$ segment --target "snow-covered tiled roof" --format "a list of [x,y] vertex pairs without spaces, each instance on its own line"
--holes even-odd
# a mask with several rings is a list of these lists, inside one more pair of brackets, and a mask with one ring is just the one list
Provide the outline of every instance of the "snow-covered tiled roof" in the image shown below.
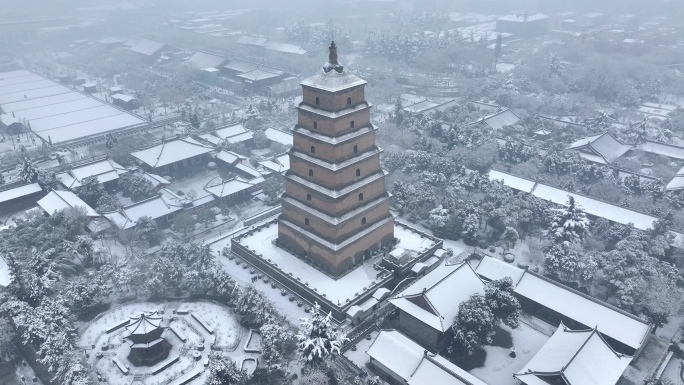
[[306,212],[334,226],[353,218],[360,213],[369,210],[374,207],[378,206],[387,201],[388,201],[389,197],[385,196],[372,201],[368,201],[364,204],[340,216],[331,216],[310,206],[306,205],[295,199],[287,197],[282,198],[282,203],[287,203],[297,208],[302,212]]
[[131,101],[135,100],[137,99],[133,96],[119,93],[111,96],[112,99],[120,100],[127,103]]
[[216,68],[220,66],[224,63],[226,59],[220,56],[210,54],[202,52],[197,52],[189,59],[182,63],[187,67],[201,70],[211,68]]
[[254,70],[260,68],[266,71],[274,73],[281,71],[280,69],[251,62],[239,59],[233,59],[222,67],[229,70],[240,73],[246,73]]
[[66,172],[62,173],[56,174],[56,178],[67,188],[72,189],[81,186],[83,179],[93,176],[97,178],[99,183],[103,183],[115,180],[119,178],[119,176],[132,170],[122,166],[110,159],[104,159],[106,160],[97,161],[78,166]]
[[268,139],[275,142],[280,143],[286,146],[293,146],[293,135],[289,133],[272,128],[267,128],[264,133]]
[[472,295],[477,293],[484,294],[484,283],[467,262],[454,265],[445,266],[438,268],[417,281],[410,286],[401,293],[390,300],[393,305],[411,315],[432,328],[444,333],[450,328],[454,318],[457,314],[459,304],[465,301]]
[[600,163],[612,163],[632,148],[632,146],[621,143],[609,133],[606,133],[581,139],[568,146],[567,149],[573,149],[593,152],[595,155],[600,156],[604,161]]
[[283,71],[279,70],[264,69],[264,68],[259,67],[251,71],[239,74],[236,76],[246,80],[253,81],[258,81],[276,78],[283,75]]
[[226,126],[215,129],[213,133],[216,136],[222,139],[226,139],[231,137],[240,135],[249,132],[242,124],[231,124]]
[[367,102],[363,102],[353,106],[337,111],[333,111],[333,112],[321,109],[307,104],[301,103],[297,106],[297,109],[305,111],[310,112],[333,119],[343,116],[348,115],[361,110],[367,109],[372,107],[372,104]]
[[669,182],[666,186],[666,190],[671,191],[684,189],[684,176],[676,175]]
[[216,159],[217,159],[229,164],[233,164],[240,161],[245,159],[244,157],[236,153],[230,151],[222,150],[216,155]]
[[141,119],[104,103],[58,84],[52,81],[26,71],[27,76],[13,77],[7,77],[8,72],[0,73],[0,84],[7,84],[4,86],[0,85],[0,101],[6,114],[14,113],[16,119],[21,121],[26,120],[30,128],[34,132],[46,142],[56,143],[63,142],[143,123]]
[[369,132],[377,130],[377,127],[371,124],[371,125],[363,127],[359,129],[336,137],[332,137],[325,135],[320,134],[302,127],[297,127],[293,130],[305,136],[321,141],[331,144],[337,144],[352,140]]
[[305,153],[298,151],[291,151],[291,157],[298,158],[325,168],[332,171],[337,171],[361,162],[382,152],[381,148],[376,148],[370,151],[367,151],[356,156],[338,163],[331,163],[321,159],[312,157]]
[[684,158],[684,147],[649,140],[645,140],[642,144],[638,146],[638,149],[647,152],[655,154],[660,155],[666,156],[674,159],[683,160]]
[[487,280],[498,280],[506,277],[510,277],[515,285],[517,284],[524,273],[524,270],[515,267],[510,264],[498,259],[487,256],[485,256],[480,262],[475,270],[476,273]]
[[582,294],[548,279],[528,271],[524,273],[514,289],[515,293],[576,321],[588,327],[598,327],[600,332],[634,349],[638,349],[648,336],[651,327],[647,322],[593,298]]
[[632,357],[619,354],[612,349],[603,339],[596,328],[587,330],[570,330],[561,323],[555,333],[519,373],[513,375],[527,385],[535,385],[539,383],[529,377],[545,378],[560,377],[569,385],[615,385],[631,361]]
[[96,217],[100,216],[97,212],[72,192],[66,191],[53,190],[40,200],[37,203],[42,209],[50,215],[60,210],[80,207],[84,209],[87,217]]
[[241,163],[238,163],[234,165],[234,169],[241,171],[242,173],[250,176],[250,178],[258,178],[262,176],[260,172],[255,169],[251,167]]
[[149,56],[153,55],[161,50],[165,45],[165,43],[147,39],[142,39],[135,44],[129,48],[130,50],[144,55]]
[[542,199],[553,202],[560,205],[567,205],[569,195],[573,197],[578,205],[582,207],[586,213],[598,217],[604,218],[608,220],[626,225],[630,223],[634,224],[634,227],[640,230],[646,230],[652,228],[653,224],[658,218],[652,216],[627,209],[623,207],[607,203],[581,195],[538,183],[533,192],[534,195]]
[[309,181],[293,174],[287,174],[285,177],[290,180],[314,190],[331,198],[335,199],[343,196],[355,190],[361,186],[371,183],[379,179],[384,178],[385,174],[384,172],[377,172],[379,173],[373,174],[339,190],[332,190]]
[[233,144],[242,142],[247,141],[254,138],[253,137],[253,133],[248,131],[243,133],[226,138],[225,139],[226,143]]
[[499,130],[505,126],[514,125],[521,119],[509,109],[507,109],[492,115],[483,118],[483,121],[490,127],[495,130]]
[[203,189],[219,198],[230,196],[233,194],[250,189],[264,182],[263,176],[251,180],[247,180],[239,177],[236,177],[231,179],[225,180],[219,183],[213,184],[210,183]]
[[157,316],[155,317],[155,313],[147,314],[143,313],[138,316],[131,317],[129,324],[126,328],[130,333],[130,335],[145,335],[160,328],[161,327],[162,317]]
[[436,384],[445,385],[487,385],[487,384],[449,361],[440,355],[432,355],[427,353],[407,383],[409,385],[432,385]]
[[330,92],[336,92],[342,90],[367,84],[366,81],[347,71],[340,73],[336,71],[325,72],[321,70],[317,72],[317,73],[301,82],[301,85],[318,89]]
[[532,190],[536,183],[532,181],[491,169],[489,173],[489,181],[499,180],[503,182],[507,186],[519,191],[523,191],[528,193],[532,192]]
[[409,379],[422,360],[424,349],[396,330],[388,331],[384,330],[379,333],[377,337],[366,352],[372,359],[378,362],[401,378],[405,379]]
[[199,135],[200,139],[208,142],[215,146],[219,145],[221,143],[222,139],[212,134],[206,133],[208,134],[203,134]]
[[176,203],[161,195],[153,197],[125,207],[118,211],[109,213],[102,214],[118,227],[124,229],[133,228],[141,217],[146,216],[156,219],[174,213],[183,209],[183,205]]
[[192,138],[187,137],[185,138],[177,139],[166,141],[161,144],[142,150],[131,153],[132,156],[140,160],[149,166],[154,168],[163,166],[211,152],[213,148],[201,144]]
[[[626,225],[632,223],[634,227],[640,230],[647,230],[652,228],[654,222],[658,219],[652,216],[611,204],[578,194],[543,184],[537,183],[531,193],[538,198],[561,205],[566,205],[569,195],[573,197],[578,205],[582,207],[587,214],[607,219],[614,222]],[[516,190],[521,191],[529,192],[529,185],[535,182],[518,177],[514,179],[509,178],[507,173],[495,172],[494,176],[503,174],[503,177],[500,176],[493,178],[490,173],[490,180],[496,179],[502,180],[505,185]]]
[[428,353],[424,348],[399,332],[394,330],[382,330],[366,352],[375,361],[386,368],[409,385],[486,385],[485,383],[442,357]]
[[17,119],[10,114],[0,114],[0,121],[4,126],[8,127],[13,124],[20,123]]
[[142,177],[151,183],[152,183],[153,188],[156,188],[160,186],[167,186],[171,184],[171,182],[163,177],[156,174],[150,173],[143,171],[141,171]]
[[493,103],[489,103],[481,101],[476,101],[470,100],[466,103],[477,107],[484,110],[495,111],[500,110],[502,107],[499,105]]
[[282,173],[289,170],[290,166],[289,154],[285,153],[271,158],[266,160],[260,161],[258,162],[260,166],[277,173]]
[[302,48],[302,47],[295,45],[277,42],[269,41],[264,44],[266,49],[285,53],[289,53],[301,55],[305,55],[307,51]]
[[236,40],[236,43],[241,44],[249,45],[264,46],[268,40],[268,38],[267,37],[259,36],[255,36],[243,35]]
[[43,190],[38,183],[33,183],[1,191],[0,192],[0,203],[6,202],[15,199],[19,198],[36,193],[37,193]]

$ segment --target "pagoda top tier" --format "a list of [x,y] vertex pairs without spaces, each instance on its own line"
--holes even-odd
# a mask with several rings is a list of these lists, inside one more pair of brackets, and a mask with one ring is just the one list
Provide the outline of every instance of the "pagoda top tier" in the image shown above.
[[329,59],[324,65],[321,71],[310,77],[302,81],[301,85],[310,87],[329,92],[335,92],[366,84],[366,81],[348,72],[344,72],[344,68],[338,61],[337,47],[333,41],[329,49]]

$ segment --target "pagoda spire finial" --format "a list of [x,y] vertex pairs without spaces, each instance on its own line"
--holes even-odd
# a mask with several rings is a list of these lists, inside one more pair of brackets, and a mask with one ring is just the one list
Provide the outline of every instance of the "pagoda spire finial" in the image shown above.
[[338,58],[337,47],[334,41],[332,41],[329,50],[329,59],[325,64],[323,68],[324,72],[328,73],[334,69],[336,72],[341,73],[343,72],[343,66],[339,62]]
[[329,49],[329,63],[335,65],[335,64],[339,64],[338,61],[337,47],[334,41],[332,41],[330,46]]

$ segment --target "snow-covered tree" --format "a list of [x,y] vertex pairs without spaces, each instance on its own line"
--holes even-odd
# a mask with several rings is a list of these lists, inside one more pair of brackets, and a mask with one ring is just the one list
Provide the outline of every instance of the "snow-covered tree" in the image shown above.
[[106,283],[107,280],[102,272],[91,272],[81,276],[71,279],[66,285],[63,295],[70,307],[78,314],[84,314],[99,304],[105,299],[109,292],[109,288]]
[[216,215],[212,209],[207,207],[204,207],[197,211],[196,216],[197,221],[205,224],[205,228],[208,228],[209,224],[215,221],[216,219]]
[[268,362],[273,363],[277,362],[296,349],[296,343],[295,336],[287,325],[276,322],[276,320],[270,318],[259,329],[262,340],[262,357]]
[[504,251],[514,248],[520,237],[516,229],[507,225],[502,236],[502,240],[504,247]]
[[509,276],[501,279],[492,281],[486,284],[485,289],[485,298],[492,313],[497,322],[502,322],[513,329],[518,327],[518,320],[520,313],[520,304],[513,292],[513,281]]
[[581,206],[576,203],[574,197],[569,196],[568,199],[567,207],[560,209],[555,209],[553,215],[550,220],[550,224],[548,234],[554,243],[566,243],[581,242],[588,230],[589,222]]
[[136,201],[148,198],[154,195],[154,189],[152,183],[146,179],[140,173],[130,172],[121,175],[119,179],[118,184],[125,196],[130,196]]
[[560,76],[561,75],[565,72],[565,69],[559,57],[556,53],[552,53],[549,59],[549,66],[550,72],[554,75]]
[[19,174],[19,178],[23,180],[24,182],[29,183],[35,183],[38,179],[38,169],[32,161],[32,160],[28,158],[24,158],[21,164],[21,168]]
[[585,124],[591,129],[598,131],[604,131],[611,127],[615,119],[610,116],[603,110],[598,110],[596,116],[591,118],[585,119]]
[[233,360],[227,357],[224,357],[212,360],[210,378],[208,384],[211,385],[239,385],[247,377],[246,373],[239,369],[238,368]]
[[517,87],[514,82],[512,73],[510,74],[502,85],[501,88],[504,90],[516,93],[518,92]]
[[105,138],[105,142],[107,149],[111,150],[116,144],[118,142],[118,138],[113,135],[110,133],[108,134],[107,134]]
[[475,213],[467,214],[463,221],[461,226],[462,230],[461,233],[464,239],[469,240],[474,240],[476,235],[480,228],[480,220],[479,216]]
[[36,181],[45,189],[54,189],[58,185],[59,181],[57,180],[55,172],[48,170],[38,170],[38,175]]
[[394,108],[394,113],[393,115],[394,119],[394,123],[398,126],[402,126],[402,125],[404,121],[404,112],[402,104],[401,97],[397,97]]
[[629,122],[629,131],[632,138],[636,146],[643,144],[648,138],[648,122],[646,118],[636,122]]
[[301,331],[296,337],[298,341],[298,347],[305,364],[311,366],[316,366],[322,363],[329,357],[335,356],[340,354],[340,347],[349,340],[331,326],[332,313],[323,314],[318,303],[315,303],[312,312],[312,318],[301,318]]
[[597,269],[597,264],[590,254],[584,254],[570,248],[567,243],[559,243],[553,245],[551,249],[544,255],[544,263],[545,271],[549,274],[556,277],[564,282],[573,282],[578,281],[582,283],[587,283],[592,280]]
[[138,239],[148,242],[150,246],[158,245],[163,235],[158,226],[155,220],[148,216],[140,217],[136,223],[135,229],[135,233]]
[[264,296],[263,294],[251,285],[246,286],[240,291],[236,305],[236,312],[242,316],[242,322],[250,325],[259,326],[263,324],[273,313],[272,305]]
[[451,352],[457,351],[463,351],[471,353],[478,347],[491,342],[491,337],[493,334],[496,323],[496,319],[485,297],[479,294],[474,294],[470,298],[459,305],[459,311],[453,322],[452,329],[454,333],[454,341],[451,347],[449,348]]
[[504,145],[500,147],[498,153],[501,160],[505,162],[513,164],[517,164],[528,160],[538,155],[538,152],[532,147],[524,144],[523,142],[514,140],[508,140]]
[[92,237],[85,235],[80,235],[72,242],[68,241],[64,241],[63,245],[63,249],[79,261],[80,265],[84,267],[90,267],[94,262],[94,243]]
[[284,190],[284,180],[282,176],[278,173],[267,180],[263,185],[263,192],[269,199],[272,202],[279,198]]
[[85,203],[92,207],[96,207],[99,200],[108,193],[101,184],[96,176],[90,176],[85,178],[81,181],[81,185],[77,187],[74,191]]
[[450,218],[449,210],[444,208],[441,205],[436,208],[430,211],[430,220],[432,225],[434,229],[441,230],[445,228],[449,222]]
[[195,219],[192,214],[186,211],[183,211],[176,217],[173,226],[174,231],[182,232],[184,236],[187,236],[188,232],[191,232],[195,230],[196,223]]

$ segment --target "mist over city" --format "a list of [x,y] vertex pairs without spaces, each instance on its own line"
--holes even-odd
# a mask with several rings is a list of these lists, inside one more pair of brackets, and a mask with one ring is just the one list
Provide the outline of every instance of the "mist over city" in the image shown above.
[[0,0],[0,385],[683,385],[684,379],[684,2],[675,0],[197,0]]

